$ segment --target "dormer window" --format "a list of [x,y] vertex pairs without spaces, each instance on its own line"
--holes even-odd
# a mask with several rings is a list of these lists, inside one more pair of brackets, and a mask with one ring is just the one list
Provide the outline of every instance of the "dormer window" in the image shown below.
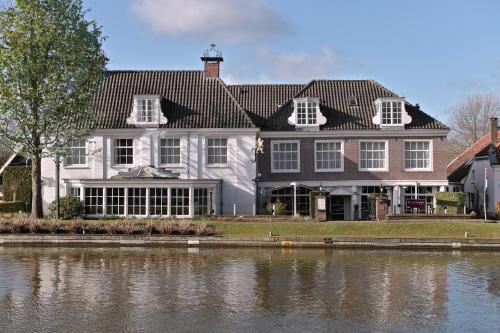
[[404,128],[404,125],[411,123],[412,119],[408,114],[405,109],[405,102],[404,98],[396,97],[390,98],[379,98],[374,102],[376,110],[376,113],[373,119],[374,124],[380,125],[381,128],[386,128],[397,127]]
[[350,96],[349,99],[349,106],[357,106],[359,105],[358,98],[357,96]]
[[316,125],[317,118],[316,115],[316,102],[300,102],[298,103],[297,104],[297,125]]
[[304,98],[298,98],[294,99],[293,103],[294,109],[292,115],[288,119],[288,123],[295,126],[297,128],[313,130],[319,130],[319,126],[326,123],[326,118],[322,114],[320,110],[320,104],[318,98],[313,98],[308,97]]
[[138,127],[159,127],[160,124],[166,124],[168,120],[163,114],[161,107],[161,97],[156,95],[135,95],[133,102],[132,111],[130,115],[127,119],[128,124],[136,125]]
[[400,125],[402,122],[402,112],[401,101],[383,101],[381,105],[381,114],[382,120],[381,125]]
[[142,99],[138,99],[137,102],[137,122],[140,123],[151,123],[154,121],[155,115],[155,109],[156,99],[144,98]]

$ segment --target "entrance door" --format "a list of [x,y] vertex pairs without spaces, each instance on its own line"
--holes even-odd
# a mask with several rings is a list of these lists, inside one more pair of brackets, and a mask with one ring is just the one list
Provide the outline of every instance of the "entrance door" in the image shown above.
[[344,206],[345,208],[344,201],[344,197],[340,196],[331,196],[330,199],[330,220],[343,220],[345,219],[344,214]]

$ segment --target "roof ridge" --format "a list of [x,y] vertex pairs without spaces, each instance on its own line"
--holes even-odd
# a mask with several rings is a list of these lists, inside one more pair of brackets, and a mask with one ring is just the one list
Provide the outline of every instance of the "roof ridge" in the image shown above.
[[370,80],[366,80],[369,82],[390,93],[396,95],[398,97],[403,97],[393,91],[389,89],[377,81],[373,79],[368,79]]
[[217,77],[217,81],[221,84],[224,90],[236,104],[247,120],[251,125],[251,126],[255,128],[257,127],[256,125],[251,119],[246,110],[242,107],[238,101],[233,95],[225,83],[221,78]]
[[242,84],[230,84],[226,86],[230,87],[249,86],[303,86],[307,84],[305,83],[262,83],[244,83]]
[[191,73],[195,73],[200,72],[198,73],[203,73],[203,70],[178,70],[160,69],[146,69],[142,70],[106,70],[106,73],[139,73],[158,72],[175,72],[177,73],[182,72]]

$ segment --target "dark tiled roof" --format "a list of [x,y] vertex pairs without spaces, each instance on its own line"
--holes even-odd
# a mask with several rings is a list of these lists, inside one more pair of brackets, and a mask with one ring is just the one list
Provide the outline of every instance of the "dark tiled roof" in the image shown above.
[[168,120],[167,124],[160,126],[167,128],[248,128],[255,127],[251,120],[229,91],[224,82],[216,78],[205,78],[202,71],[109,71],[102,87],[95,96],[93,108],[97,115],[97,128],[130,128],[135,126],[125,123],[132,110],[134,95],[158,95],[163,97],[162,104],[162,111]]
[[248,84],[244,85],[230,85],[228,88],[248,114],[254,123],[259,127],[261,127],[265,125],[267,119],[271,117],[281,106],[290,100],[306,86],[303,84]]
[[[261,126],[263,130],[295,130],[294,126],[288,124],[287,120],[293,112],[293,103],[291,103],[293,97],[320,97],[321,109],[328,122],[320,128],[324,130],[362,130],[379,129],[378,125],[373,124],[372,119],[375,113],[373,102],[378,98],[399,96],[372,80],[314,80],[306,85],[241,85],[229,86],[229,88],[245,110],[247,110],[254,121]],[[409,129],[449,129],[445,125],[423,112],[417,107],[407,103],[406,109],[413,122],[405,127]],[[349,106],[349,96],[357,96],[359,106]]]

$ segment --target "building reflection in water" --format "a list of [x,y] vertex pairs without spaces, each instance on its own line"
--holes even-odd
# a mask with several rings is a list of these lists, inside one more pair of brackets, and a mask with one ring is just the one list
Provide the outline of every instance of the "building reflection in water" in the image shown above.
[[72,325],[103,331],[141,330],[146,322],[151,330],[164,328],[177,329],[186,328],[187,323],[203,326],[207,323],[224,325],[229,321],[238,321],[239,328],[252,328],[254,318],[315,318],[320,320],[360,325],[365,327],[391,329],[410,327],[424,329],[448,320],[448,295],[450,271],[459,276],[475,276],[478,284],[499,303],[499,270],[494,263],[500,256],[484,256],[466,253],[455,255],[446,252],[333,250],[227,249],[202,249],[194,254],[185,249],[139,248],[103,249],[81,248],[0,248],[0,322],[14,328],[24,322],[28,324],[34,321],[46,328],[56,328],[63,323],[70,329]]

